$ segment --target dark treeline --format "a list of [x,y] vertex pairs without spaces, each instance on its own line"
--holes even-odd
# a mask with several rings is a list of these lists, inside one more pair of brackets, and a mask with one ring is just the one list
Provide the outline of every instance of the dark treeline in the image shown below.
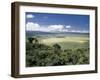
[[28,38],[28,41],[26,43],[26,65],[27,67],[40,66],[51,66],[66,65],[72,65],[85,64],[89,64],[89,48],[84,48],[72,49],[68,49],[62,50],[61,46],[59,44],[55,44],[52,46],[48,46],[44,44],[39,43],[38,39],[36,38]]

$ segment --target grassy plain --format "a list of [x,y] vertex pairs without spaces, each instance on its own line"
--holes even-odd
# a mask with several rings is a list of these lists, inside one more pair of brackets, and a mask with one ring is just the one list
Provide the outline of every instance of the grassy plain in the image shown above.
[[83,48],[87,47],[85,48],[89,47],[89,37],[87,36],[79,36],[75,35],[77,36],[73,35],[75,36],[71,36],[57,37],[49,37],[40,39],[40,43],[50,46],[54,45],[55,44],[59,44],[62,48],[63,49],[68,49],[79,48]]

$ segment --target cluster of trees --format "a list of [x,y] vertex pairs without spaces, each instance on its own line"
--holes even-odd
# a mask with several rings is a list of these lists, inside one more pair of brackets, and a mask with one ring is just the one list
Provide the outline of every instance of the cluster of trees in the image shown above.
[[69,65],[84,64],[89,64],[89,48],[73,49],[68,49],[62,50],[61,46],[59,44],[55,44],[52,46],[48,46],[44,44],[39,43],[38,39],[36,38],[28,38],[28,41],[26,43],[26,65],[27,67],[38,66],[52,66],[65,65]]

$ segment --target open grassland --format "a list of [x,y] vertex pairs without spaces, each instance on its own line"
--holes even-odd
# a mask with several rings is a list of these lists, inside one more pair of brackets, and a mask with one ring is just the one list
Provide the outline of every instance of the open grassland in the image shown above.
[[69,48],[73,49],[71,48],[76,48],[89,47],[89,38],[87,37],[78,37],[72,36],[74,37],[65,37],[59,38],[55,37],[42,39],[41,38],[40,43],[51,46],[55,44],[59,44],[62,48],[63,49],[71,49]]

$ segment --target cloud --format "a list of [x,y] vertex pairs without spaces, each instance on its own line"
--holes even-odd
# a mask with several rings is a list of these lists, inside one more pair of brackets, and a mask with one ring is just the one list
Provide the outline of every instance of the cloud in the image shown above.
[[27,16],[25,17],[30,18],[34,18],[35,16],[31,14],[27,14]]
[[64,27],[63,25],[52,25],[48,26],[48,29],[51,31],[61,31],[65,28]]
[[64,27],[63,25],[53,25],[45,26],[41,26],[37,23],[29,22],[26,24],[26,30],[29,31],[43,31],[48,32],[61,31],[65,28]]
[[69,25],[65,26],[65,28],[72,28],[70,27],[72,26]]
[[72,30],[69,32],[81,33],[89,33],[89,31],[87,30]]
[[69,29],[69,28],[73,27],[68,25],[67,27],[67,25],[65,26],[60,24],[54,25],[45,26],[41,26],[40,24],[32,22],[28,22],[26,25],[26,30],[29,31],[37,31],[50,32],[69,32],[82,33],[89,33],[89,31],[87,30],[81,30]]
[[26,25],[26,30],[29,31],[38,31],[40,27],[40,25],[36,23],[30,22],[29,21]]
[[46,31],[44,32],[48,31],[47,32],[49,31],[48,27],[41,26],[37,23],[29,22],[26,24],[26,30],[29,31]]

